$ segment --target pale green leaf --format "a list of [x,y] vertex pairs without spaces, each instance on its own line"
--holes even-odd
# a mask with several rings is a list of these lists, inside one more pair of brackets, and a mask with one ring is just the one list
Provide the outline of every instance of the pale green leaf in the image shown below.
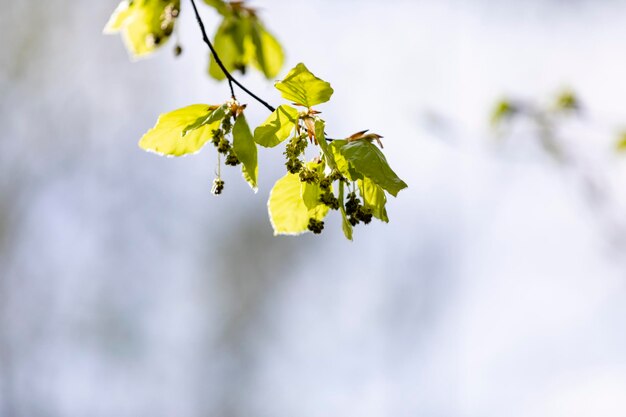
[[385,206],[387,201],[384,190],[370,179],[366,177],[362,180],[357,181],[359,188],[364,201],[364,207],[372,209],[372,215],[382,221],[388,223],[389,221]]
[[389,166],[385,157],[381,151],[373,144],[367,141],[354,141],[344,144],[339,150],[356,172],[360,173],[362,176],[367,177],[380,186],[395,197],[403,189],[407,187],[407,184],[399,178]]
[[294,103],[307,107],[311,107],[329,101],[334,91],[329,83],[322,80],[311,73],[304,64],[300,63],[293,69],[289,72],[285,79],[276,83],[275,86],[281,93],[284,98]]
[[329,146],[334,160],[336,165],[336,169],[340,172],[342,176],[351,181],[355,181],[363,178],[361,174],[357,172],[354,168],[342,153],[341,150],[348,142],[347,140],[334,140]]
[[255,55],[254,65],[264,74],[267,79],[275,78],[280,72],[284,63],[284,53],[282,47],[273,35],[268,32],[257,19],[252,25],[251,32],[251,39],[254,45]]
[[183,129],[182,136],[186,136],[189,132],[197,129],[203,126],[208,125],[215,125],[217,121],[221,123],[221,122],[226,116],[227,112],[229,108],[229,104],[227,103],[218,107],[212,105],[213,109],[208,115],[204,115],[200,117],[193,123]]
[[255,191],[257,190],[258,166],[257,148],[254,139],[245,117],[242,113],[237,119],[233,128],[233,149],[236,155],[242,164],[242,172],[246,180]]
[[296,125],[298,117],[298,111],[293,107],[286,105],[281,105],[273,112],[265,122],[255,129],[254,136],[255,141],[260,145],[266,147],[274,147],[276,146],[288,138]]
[[166,42],[173,30],[176,16],[180,7],[180,0],[150,1],[132,1],[124,0],[119,5],[105,26],[104,33],[110,34],[121,31],[126,47],[134,57],[140,57],[151,53]]
[[219,125],[219,121],[211,125],[205,125],[188,133],[183,137],[182,133],[184,129],[199,118],[208,116],[214,107],[206,104],[196,104],[167,113],[160,116],[155,127],[149,130],[140,140],[139,145],[142,149],[162,155],[173,156],[180,156],[197,153],[212,136],[212,130],[216,129]]
[[128,18],[132,15],[133,9],[131,9],[130,4],[128,0],[123,0],[125,1],[120,2],[116,9],[111,16],[104,29],[104,34],[113,34],[118,32],[122,29],[125,22]]
[[317,207],[310,211],[305,204],[301,196],[301,183],[298,175],[292,174],[288,174],[277,181],[270,193],[268,204],[269,217],[273,227],[275,235],[298,235],[307,232],[310,219],[323,220],[328,212],[328,208],[322,207]]

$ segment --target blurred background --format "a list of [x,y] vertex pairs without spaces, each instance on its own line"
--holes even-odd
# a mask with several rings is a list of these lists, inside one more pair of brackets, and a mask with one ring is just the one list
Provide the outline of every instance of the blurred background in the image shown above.
[[[387,206],[392,223],[357,228],[354,243],[345,241],[338,219],[330,220],[322,236],[273,237],[266,209],[269,190],[283,172],[281,152],[260,152],[260,193],[253,195],[236,170],[225,170],[226,193],[218,199],[209,193],[214,175],[214,150],[176,160],[141,152],[136,143],[161,113],[194,103],[218,103],[228,98],[228,87],[206,76],[207,54],[187,1],[183,0],[179,32],[185,52],[178,60],[172,56],[173,42],[151,58],[131,64],[119,36],[102,36],[102,29],[118,1],[0,1],[4,43],[0,59],[0,417],[147,416],[297,417],[338,416],[626,416],[626,271],[625,248],[626,157],[615,153],[613,143],[626,120],[625,0],[559,0],[255,1],[267,25],[283,43],[289,57],[285,71],[300,61],[336,88],[332,102],[321,107],[330,135],[338,138],[368,128],[384,135],[385,152],[393,168],[410,186]],[[532,123],[522,122],[498,139],[488,123],[494,103],[506,96],[542,103],[564,88],[574,88],[584,105],[581,114],[558,122],[558,133],[572,163],[561,163],[541,149]],[[271,103],[281,102],[277,91],[255,72],[241,80]],[[268,112],[241,94],[253,122],[261,123]],[[219,22],[215,12],[201,5],[210,33]]]

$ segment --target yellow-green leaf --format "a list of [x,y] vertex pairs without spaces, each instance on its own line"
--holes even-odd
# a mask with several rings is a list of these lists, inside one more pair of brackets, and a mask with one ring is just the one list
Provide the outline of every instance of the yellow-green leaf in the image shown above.
[[294,68],[293,68],[283,80],[276,83],[275,86],[281,93],[284,98],[294,103],[307,107],[311,107],[329,101],[334,91],[329,83],[322,80],[311,73],[304,64],[300,63]]
[[182,133],[185,128],[197,120],[202,117],[208,117],[215,107],[207,104],[196,104],[167,113],[160,116],[155,127],[149,130],[140,140],[139,145],[142,149],[162,155],[171,156],[180,156],[197,153],[212,136],[212,130],[218,128],[220,120],[212,124],[204,125],[195,130],[189,132],[183,137]]
[[353,241],[353,228],[348,219],[345,208],[344,199],[345,197],[344,182],[340,180],[339,185],[339,197],[338,197],[340,204],[340,209],[342,216],[342,228],[345,236],[348,240]]
[[307,232],[310,219],[323,220],[328,212],[328,208],[324,206],[319,206],[309,211],[303,200],[301,194],[301,183],[297,174],[288,174],[277,181],[270,194],[268,205],[269,216],[274,230],[274,235],[298,235]]
[[245,179],[256,192],[257,188],[258,166],[257,148],[248,124],[243,113],[237,119],[233,128],[233,149],[236,155],[242,164],[242,172]]
[[329,146],[330,150],[336,165],[336,169],[340,172],[342,176],[351,181],[355,181],[359,179],[362,179],[362,175],[355,171],[352,166],[346,158],[341,152],[342,147],[349,142],[346,140],[334,140]]
[[125,1],[120,2],[116,9],[110,17],[104,29],[104,34],[113,34],[118,32],[122,29],[125,22],[133,13],[128,0],[123,0]]
[[332,151],[330,147],[326,141],[325,132],[325,122],[319,118],[315,118],[315,135],[319,145],[325,158],[326,162],[331,169],[337,169],[337,165]]
[[140,57],[151,53],[164,44],[172,33],[180,7],[180,0],[155,0],[133,1],[124,0],[117,7],[104,29],[104,33],[109,34],[121,32],[127,48],[134,57]]
[[358,185],[364,201],[364,207],[372,210],[372,215],[382,221],[388,223],[389,221],[385,206],[387,201],[384,190],[370,179],[366,177],[362,180],[358,180]]
[[195,130],[203,126],[208,125],[213,125],[217,122],[221,122],[226,116],[227,112],[229,108],[229,103],[226,103],[221,106],[211,106],[212,111],[207,115],[203,115],[191,124],[183,129],[182,134],[183,137],[187,135],[191,131]]
[[[219,27],[214,38],[213,44],[222,62],[228,71],[243,70],[249,63],[252,53],[247,45],[250,42],[248,38],[250,24],[249,19],[233,16],[226,16]],[[215,60],[214,55],[210,54],[209,75],[217,80],[223,80],[226,78],[223,72]]]
[[257,19],[252,25],[251,36],[255,51],[255,58],[254,63],[257,68],[264,74],[267,79],[275,78],[280,72],[284,63],[284,53],[280,44],[274,36],[268,32]]
[[213,7],[216,11],[222,15],[226,15],[229,11],[230,10],[228,5],[222,0],[204,0],[205,3],[211,7]]
[[266,147],[274,147],[276,146],[288,138],[296,125],[298,117],[298,111],[293,107],[286,105],[281,105],[270,115],[266,121],[255,129],[254,136],[255,141],[260,145]]

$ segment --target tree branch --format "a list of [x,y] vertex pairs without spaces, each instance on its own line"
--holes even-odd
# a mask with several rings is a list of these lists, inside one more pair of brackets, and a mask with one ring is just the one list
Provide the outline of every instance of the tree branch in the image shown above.
[[210,40],[208,36],[203,22],[197,8],[195,0],[190,0],[193,7],[196,19],[202,34],[203,40],[208,46],[216,62],[228,80],[232,98],[235,99],[233,84],[235,84],[250,96],[272,112],[274,112],[275,108],[252,92],[243,85],[227,70]]

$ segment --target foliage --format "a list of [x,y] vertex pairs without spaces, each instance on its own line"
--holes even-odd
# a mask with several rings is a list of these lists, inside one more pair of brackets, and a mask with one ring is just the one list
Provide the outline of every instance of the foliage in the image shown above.
[[[240,1],[205,0],[206,4],[212,7],[220,14],[222,21],[215,34],[213,44],[219,52],[221,60],[229,72],[238,71],[244,74],[250,65],[259,70],[268,79],[274,79],[280,72],[284,63],[284,55],[283,48],[274,36],[268,31],[258,15],[257,11]],[[129,53],[135,58],[149,55],[165,44],[174,31],[176,21],[180,11],[180,0],[122,0],[105,27],[104,33],[111,34],[121,32]],[[227,79],[215,59],[211,54],[208,72],[216,80]],[[174,54],[179,55],[183,48],[177,43]]]
[[[242,2],[227,2],[216,0],[204,0],[207,4],[215,8],[223,19],[215,34],[213,44],[218,51],[223,63],[229,72],[239,71],[243,74],[251,64],[265,75],[267,79],[275,78],[283,67],[284,55],[282,47],[276,39],[266,28],[258,16],[256,10],[247,6]],[[224,80],[226,76],[216,62],[215,57],[210,55],[209,75],[218,80]]]
[[[204,1],[223,17],[212,45],[208,39],[193,0],[191,0],[205,40],[214,52],[209,72],[216,79],[228,79],[233,97],[222,104],[195,104],[161,115],[155,125],[139,141],[140,148],[165,156],[178,157],[197,153],[210,141],[216,149],[218,157],[217,177],[213,183],[212,192],[217,195],[224,191],[225,184],[221,177],[221,164],[241,167],[243,177],[256,192],[258,181],[258,163],[257,146],[272,148],[284,143],[286,175],[277,181],[270,193],[268,204],[269,216],[276,235],[296,235],[307,232],[321,233],[324,228],[324,220],[332,210],[340,213],[345,236],[352,241],[354,227],[359,224],[369,224],[373,218],[389,223],[386,207],[387,194],[395,196],[407,186],[390,167],[382,151],[381,135],[362,130],[342,140],[326,138],[325,124],[314,107],[329,101],[335,92],[329,83],[317,77],[301,62],[274,86],[288,102],[273,108],[237,82],[229,72],[236,70],[244,71],[250,63],[270,79],[279,72],[283,62],[282,49],[276,40],[265,30],[254,9],[247,7],[244,2]],[[122,2],[107,25],[107,31],[122,30],[130,50],[136,56],[152,52],[146,45],[147,37],[160,35],[163,40],[172,33],[165,34],[163,16],[167,17],[170,5],[175,5],[175,18],[180,6],[178,1],[137,0]],[[244,114],[246,107],[235,98],[233,83],[271,110],[270,116],[252,131]],[[307,160],[307,148],[314,157]],[[173,21],[166,20],[167,25],[173,26]]]
[[123,0],[114,12],[104,29],[104,33],[109,34],[121,32],[127,48],[134,58],[148,55],[167,42],[173,32],[175,23],[180,11],[180,0]]

